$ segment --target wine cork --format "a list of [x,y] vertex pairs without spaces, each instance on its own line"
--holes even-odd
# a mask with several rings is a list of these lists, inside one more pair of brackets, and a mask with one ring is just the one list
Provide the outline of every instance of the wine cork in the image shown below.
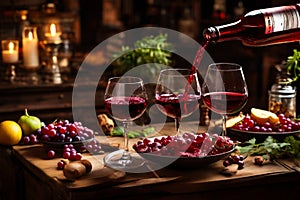
[[78,178],[84,175],[89,173],[92,169],[92,164],[87,160],[79,160],[81,161],[76,161],[68,163],[64,168],[63,173],[66,178],[73,180]]

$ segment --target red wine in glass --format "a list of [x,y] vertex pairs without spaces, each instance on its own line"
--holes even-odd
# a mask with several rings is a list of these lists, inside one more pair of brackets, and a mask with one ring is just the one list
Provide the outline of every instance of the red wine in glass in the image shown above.
[[203,98],[202,96],[204,102],[207,106],[210,109],[214,112],[221,114],[232,114],[238,112],[240,108],[244,106],[246,104],[248,97],[249,96],[244,93],[230,92],[210,92],[212,93],[207,93],[203,94]]
[[137,77],[127,76],[123,76],[121,77],[114,77],[110,78],[106,87],[104,98],[104,105],[107,113],[116,120],[116,123],[121,122],[124,129],[124,150],[120,150],[112,152],[108,154],[104,157],[104,164],[112,168],[120,170],[129,170],[134,169],[143,165],[145,160],[137,157],[131,156],[128,145],[129,141],[127,127],[128,127],[128,123],[140,117],[145,112],[147,103],[147,96],[145,88],[143,82],[143,80]]
[[218,114],[222,115],[223,135],[226,135],[226,115],[235,113],[242,109],[246,103],[248,98],[248,91],[242,68],[240,65],[233,63],[214,63],[209,66],[204,78],[204,82],[202,86],[202,96],[204,104],[212,111]]
[[110,97],[110,98],[104,100],[104,106],[106,110],[109,115],[114,116],[115,119],[122,121],[129,121],[134,120],[138,118],[145,112],[147,104],[145,99],[141,97]]
[[201,90],[200,85],[198,79],[197,73],[191,73],[191,70],[187,69],[177,69],[173,68],[171,69],[166,69],[161,71],[158,79],[156,88],[155,93],[155,101],[159,110],[164,114],[169,117],[174,118],[175,122],[175,130],[179,133],[179,125],[182,118],[188,116],[193,113],[197,109],[200,102],[201,94]]
[[198,108],[199,103],[201,95],[189,94],[183,100],[183,95],[165,94],[161,94],[163,95],[157,95],[156,97],[156,101],[155,101],[158,106],[158,109],[164,114],[172,118],[181,118],[186,117],[192,114],[192,113],[198,109]]

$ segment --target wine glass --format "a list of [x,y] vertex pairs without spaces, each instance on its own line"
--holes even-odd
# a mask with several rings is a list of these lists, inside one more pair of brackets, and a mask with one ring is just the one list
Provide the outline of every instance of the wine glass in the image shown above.
[[247,101],[248,97],[248,91],[243,72],[242,68],[240,65],[233,63],[216,63],[210,65],[204,78],[204,82],[202,86],[202,98],[205,105],[212,111],[218,114],[222,115],[222,136],[226,136],[226,115],[233,114],[239,111],[243,108]]
[[201,95],[201,90],[197,74],[197,72],[193,72],[188,69],[179,69],[173,68],[171,69],[165,69],[160,72],[155,91],[155,102],[159,110],[165,115],[169,117],[174,118],[175,122],[175,129],[179,134],[179,130],[181,119],[190,115],[196,110],[198,109],[200,101]]
[[144,164],[144,160],[143,159],[131,156],[128,146],[128,133],[127,131],[128,123],[140,117],[145,112],[147,103],[147,96],[146,91],[143,84],[143,80],[137,77],[124,76],[122,77],[113,77],[109,79],[106,89],[104,97],[104,105],[106,110],[108,114],[116,120],[122,122],[124,129],[124,150],[119,150],[111,153],[107,155],[104,159],[104,163],[108,166],[115,169],[131,169],[136,168]]

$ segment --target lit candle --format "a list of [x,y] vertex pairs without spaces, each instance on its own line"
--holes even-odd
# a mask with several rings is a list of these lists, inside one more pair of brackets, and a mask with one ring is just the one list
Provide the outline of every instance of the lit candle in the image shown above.
[[61,37],[61,32],[57,32],[57,28],[55,24],[52,23],[50,26],[50,32],[46,32],[45,35],[46,39],[48,42],[59,43],[62,41],[60,35]]
[[19,44],[17,40],[2,40],[2,56],[3,62],[8,63],[14,63],[18,62],[18,44]]
[[39,61],[38,44],[38,40],[36,32],[36,27],[25,27],[23,30],[22,42],[23,46],[23,55],[24,67],[27,68],[31,68],[31,69],[39,67]]

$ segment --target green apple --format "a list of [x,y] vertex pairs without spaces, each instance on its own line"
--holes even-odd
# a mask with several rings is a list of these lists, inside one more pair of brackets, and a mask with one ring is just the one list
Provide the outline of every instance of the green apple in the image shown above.
[[39,129],[41,128],[42,124],[39,118],[35,116],[30,116],[27,111],[27,109],[25,109],[25,115],[23,115],[19,118],[18,123],[21,127],[23,132],[23,135],[30,135],[30,134],[35,132]]

